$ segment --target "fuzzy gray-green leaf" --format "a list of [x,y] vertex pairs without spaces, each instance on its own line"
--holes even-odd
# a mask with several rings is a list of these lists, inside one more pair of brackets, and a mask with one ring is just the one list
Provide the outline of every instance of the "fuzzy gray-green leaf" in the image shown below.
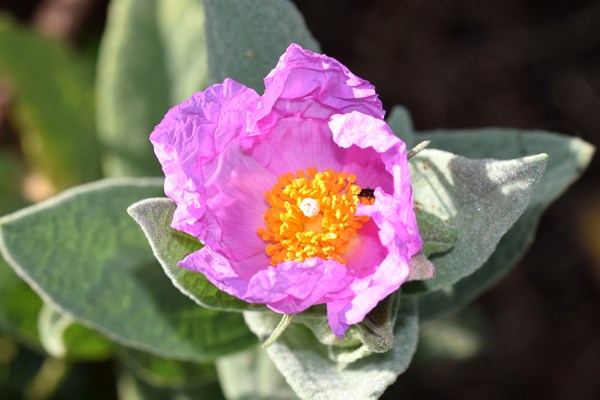
[[32,286],[40,296],[64,313],[79,322],[94,328],[120,343],[160,355],[181,359],[205,360],[230,352],[240,350],[255,342],[239,314],[219,312],[202,308],[184,296],[171,285],[153,256],[144,234],[125,212],[129,205],[144,198],[158,196],[162,191],[162,179],[111,179],[79,187],[48,201],[0,219],[0,249],[11,267]]
[[[310,330],[301,324],[291,324],[279,340],[266,350],[281,374],[285,377],[287,382],[301,399],[319,400],[332,399],[359,400],[378,399],[383,393],[409,365],[416,348],[418,337],[418,320],[415,303],[409,298],[401,298],[398,318],[396,322],[394,344],[388,352],[379,354],[372,354],[352,363],[342,363],[334,361],[328,355],[327,347],[318,342]],[[261,339],[267,337],[278,322],[278,316],[271,313],[245,312],[246,321],[254,333]]]
[[296,43],[308,49],[318,52],[319,46],[306,27],[302,17],[291,1],[285,0],[204,0],[206,15],[206,28],[209,70],[212,82],[220,82],[227,78],[231,78],[259,91],[263,88],[263,79],[276,64],[279,58],[291,43]]
[[438,217],[419,208],[415,208],[415,212],[420,234],[423,241],[423,245],[422,252],[425,256],[429,256],[433,254],[445,252],[453,248],[456,243],[458,235],[457,230],[451,219],[445,221]]
[[421,318],[430,318],[459,308],[467,304],[496,281],[514,265],[530,246],[533,241],[539,219],[544,210],[572,184],[583,172],[589,163],[595,151],[593,146],[577,138],[572,138],[550,132],[500,128],[490,128],[463,130],[439,130],[416,134],[413,130],[409,114],[405,108],[397,106],[392,109],[388,122],[394,131],[407,142],[408,147],[424,140],[431,140],[430,147],[455,153],[474,158],[510,159],[543,152],[548,154],[547,168],[538,185],[527,208],[518,220],[502,238],[494,252],[481,268],[453,285],[419,295],[419,310]]
[[449,221],[457,228],[457,243],[448,251],[442,254],[434,255],[431,259],[436,268],[436,278],[407,286],[410,292],[428,291],[440,289],[451,285],[476,271],[491,256],[502,237],[524,211],[529,203],[533,192],[545,168],[547,156],[543,154],[504,161],[489,159],[473,160],[436,150],[424,150],[411,160],[411,178],[413,186],[415,207],[432,214],[443,221]]
[[401,297],[399,291],[380,301],[376,307],[368,313],[366,317],[358,324],[351,326],[341,340],[334,335],[329,326],[325,315],[320,316],[315,313],[305,313],[297,315],[295,320],[309,328],[319,342],[325,346],[330,360],[341,363],[350,363],[375,353],[384,353],[390,350],[394,344],[394,331]]
[[148,140],[149,134],[171,107],[196,92],[205,88],[207,77],[206,47],[204,35],[204,14],[201,0],[113,0],[110,5],[107,26],[99,55],[97,89],[97,115],[100,138],[107,149],[103,162],[105,172],[110,176],[130,175],[147,176],[159,174],[160,168]]
[[495,251],[482,267],[471,275],[459,281],[453,286],[427,293],[419,297],[420,314],[426,319],[464,306],[495,282],[513,266],[525,252],[533,241],[539,219],[544,210],[578,178],[588,165],[594,153],[594,147],[582,140],[545,132],[532,132],[504,129],[483,129],[445,134],[440,132],[417,136],[429,139],[439,147],[454,151],[461,151],[472,157],[479,156],[485,157],[506,158],[542,151],[547,151],[549,155],[547,168],[534,193],[527,209],[501,240]]
[[170,199],[164,198],[144,199],[128,208],[128,212],[141,227],[150,243],[155,256],[174,285],[182,292],[204,307],[230,311],[258,310],[266,308],[263,306],[246,303],[216,288],[203,274],[191,271],[178,267],[177,263],[190,253],[198,250],[203,246],[196,238],[179,231],[174,230],[170,226],[176,206]]
[[298,398],[287,384],[284,379],[263,349],[256,347],[248,350],[219,358],[216,362],[220,383],[227,400],[293,400]]

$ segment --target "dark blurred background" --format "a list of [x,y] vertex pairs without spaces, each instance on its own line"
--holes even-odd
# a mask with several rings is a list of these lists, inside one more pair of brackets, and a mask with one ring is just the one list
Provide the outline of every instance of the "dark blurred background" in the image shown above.
[[[498,126],[548,130],[582,138],[598,146],[600,142],[600,1],[580,0],[443,0],[429,1],[407,0],[295,0],[308,26],[322,46],[323,52],[345,63],[353,72],[375,84],[386,109],[400,103],[410,110],[417,130]],[[600,159],[596,156],[583,178],[546,212],[540,224],[537,241],[516,268],[466,312],[477,321],[469,332],[476,336],[477,350],[460,355],[418,355],[411,367],[385,395],[384,399],[600,399]],[[97,46],[105,22],[108,0],[0,0],[0,9],[40,31],[80,48]],[[18,146],[17,134],[10,132],[5,111],[11,105],[0,87],[0,146]],[[79,374],[84,383],[111,366],[101,364]],[[113,383],[102,378],[106,393],[114,396]]]

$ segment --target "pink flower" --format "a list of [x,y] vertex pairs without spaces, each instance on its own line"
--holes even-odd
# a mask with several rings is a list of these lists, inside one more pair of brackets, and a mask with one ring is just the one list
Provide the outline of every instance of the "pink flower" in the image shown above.
[[299,313],[316,304],[326,304],[329,326],[340,339],[350,325],[358,323],[384,298],[399,288],[409,275],[409,261],[422,247],[414,213],[405,144],[397,138],[383,120],[384,112],[373,86],[356,76],[334,59],[305,50],[293,43],[265,79],[264,96],[230,79],[195,94],[188,100],[172,108],[151,134],[151,139],[166,176],[165,192],[177,205],[172,227],[196,236],[206,246],[179,262],[180,266],[203,274],[221,290],[248,302],[265,304],[274,311],[287,314]]

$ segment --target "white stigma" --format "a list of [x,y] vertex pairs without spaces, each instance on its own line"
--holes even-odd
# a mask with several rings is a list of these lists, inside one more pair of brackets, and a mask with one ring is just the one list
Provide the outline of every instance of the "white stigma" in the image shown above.
[[314,199],[310,198],[306,198],[301,201],[301,202],[299,206],[300,209],[306,217],[313,217],[320,213],[320,206],[318,202]]

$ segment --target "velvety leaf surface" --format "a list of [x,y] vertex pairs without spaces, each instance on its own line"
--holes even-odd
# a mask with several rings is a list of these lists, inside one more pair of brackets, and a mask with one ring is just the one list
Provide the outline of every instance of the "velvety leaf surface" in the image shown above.
[[401,297],[398,292],[384,299],[358,324],[351,326],[341,341],[333,333],[327,322],[324,312],[320,315],[315,312],[305,313],[295,316],[295,320],[309,328],[320,343],[325,345],[329,359],[339,363],[350,363],[374,353],[384,353],[390,350],[394,344],[394,333]]
[[[131,206],[127,212],[139,223],[151,244],[154,253],[175,286],[200,304],[206,307],[233,311],[256,310],[268,310],[265,306],[246,303],[217,289],[201,274],[178,267],[177,263],[190,252],[198,250],[201,246],[198,240],[184,233],[171,229],[169,225],[176,207],[170,199],[164,198],[144,199]],[[397,304],[386,300],[377,307],[364,322],[350,329],[342,343],[331,331],[327,323],[323,307],[315,307],[296,317],[299,321],[311,328],[322,343],[329,345],[330,356],[337,360],[352,361],[374,352],[385,352],[391,347]],[[353,352],[349,351],[348,347],[353,347]]]
[[179,231],[173,230],[170,226],[176,206],[170,199],[164,198],[144,199],[128,208],[128,212],[141,227],[151,245],[153,252],[167,275],[178,289],[201,305],[210,308],[233,311],[254,310],[267,309],[263,306],[246,303],[219,290],[202,274],[178,267],[177,263],[190,253],[198,250],[203,246],[196,238]]
[[411,160],[411,178],[413,186],[415,208],[425,211],[444,221],[451,221],[456,228],[458,235],[456,243],[449,252],[430,257],[436,268],[436,278],[406,286],[409,291],[436,290],[453,284],[478,269],[494,251],[500,239],[518,218],[528,205],[534,189],[544,170],[547,156],[543,154],[513,160],[501,161],[489,159],[473,160],[436,150],[424,150]]
[[[509,130],[491,129],[477,132],[453,134],[455,141],[439,133],[429,135],[434,141],[449,149],[460,147],[471,156],[481,151],[482,155],[502,158],[514,154],[534,153],[545,148],[549,154],[547,168],[534,193],[527,209],[501,240],[492,256],[479,270],[458,282],[450,288],[429,293],[419,298],[419,308],[425,319],[464,306],[489,287],[504,274],[518,261],[533,242],[538,222],[544,210],[557,198],[580,176],[590,161],[594,151],[593,146],[579,139],[541,132],[533,132],[527,133]],[[454,142],[462,142],[461,146]]]
[[464,306],[489,287],[513,266],[525,252],[533,241],[539,219],[544,210],[572,184],[583,172],[589,163],[595,151],[593,146],[579,139],[542,131],[529,131],[514,129],[490,128],[483,129],[436,131],[414,134],[410,117],[405,108],[397,106],[393,110],[387,121],[397,134],[405,140],[410,147],[423,140],[431,140],[430,148],[436,148],[475,158],[509,159],[544,152],[548,153],[547,167],[533,194],[527,209],[501,240],[494,252],[481,268],[454,285],[419,296],[419,309],[421,318],[429,318]]
[[454,247],[457,241],[458,235],[456,227],[451,219],[443,220],[431,213],[427,212],[420,208],[415,209],[420,234],[423,241],[423,245],[422,252],[425,256],[429,256],[433,254],[446,252]]
[[4,18],[0,18],[0,78],[16,100],[14,106],[13,121],[22,134],[21,143],[27,161],[35,171],[48,178],[56,188],[63,189],[79,183],[98,179],[101,175],[99,154],[94,123],[94,104],[93,97],[94,83],[92,66],[85,60],[56,41],[44,37],[20,27]]
[[357,325],[351,327],[347,332],[343,340],[341,341],[331,333],[331,329],[327,323],[325,318],[300,321],[309,328],[321,344],[326,345],[326,353],[329,360],[338,363],[351,363],[375,353],[370,345],[370,336],[365,337],[361,334],[364,332],[360,330]]
[[173,358],[201,360],[241,349],[255,342],[239,314],[204,309],[180,294],[165,277],[161,269],[156,263],[142,232],[126,213],[127,206],[144,198],[156,196],[162,192],[162,179],[112,179],[83,186],[66,192],[48,201],[0,219],[0,247],[6,260],[41,296],[65,314],[93,328],[126,345]]
[[252,349],[219,358],[216,363],[219,376],[219,381],[226,398],[230,400],[293,400],[298,398],[262,348],[256,347]]
[[296,43],[310,50],[319,51],[319,46],[308,30],[300,13],[289,0],[203,0],[206,13],[206,35],[210,76],[210,81],[214,83],[222,82],[226,78],[231,78],[262,93],[264,88],[263,79],[276,64],[279,58],[291,43]]
[[201,0],[113,0],[110,5],[107,25],[99,56],[97,89],[98,93],[98,128],[102,141],[108,148],[103,162],[105,171],[108,175],[131,175],[152,176],[161,173],[148,138],[149,134],[170,108],[206,86],[207,66],[204,32],[204,14]]
[[39,314],[38,319],[38,327],[40,334],[40,339],[44,349],[52,356],[56,358],[67,358],[73,360],[100,360],[108,358],[112,352],[112,343],[104,336],[82,325],[78,324],[70,317],[61,313],[54,307],[46,302]]
[[[201,274],[178,267],[177,263],[190,252],[198,250],[201,246],[198,240],[184,233],[171,229],[170,225],[176,205],[168,198],[144,199],[131,206],[127,212],[139,223],[151,244],[153,252],[176,287],[203,306],[213,308],[233,311],[256,310],[267,310],[265,306],[246,303],[217,289]],[[386,352],[393,344],[393,330],[396,314],[397,305],[388,299],[384,301],[360,324],[351,328],[343,342],[333,335],[328,325],[322,307],[316,307],[296,317],[298,320],[312,329],[321,342],[328,345],[328,349],[332,358],[339,361],[350,362],[374,352]]]
[[[372,354],[352,363],[341,363],[333,361],[328,355],[327,347],[318,342],[314,335],[304,325],[292,323],[278,340],[267,349],[267,353],[287,382],[301,399],[319,400],[324,399],[339,399],[352,400],[377,399],[385,391],[408,366],[416,349],[418,333],[418,321],[415,303],[409,298],[402,297],[397,319],[393,346],[388,352],[380,354]],[[251,330],[262,340],[272,332],[279,319],[276,314],[268,313],[245,312],[244,315]]]
[[386,116],[386,122],[391,127],[395,134],[399,137],[406,143],[407,149],[413,148],[418,142],[418,140],[415,136],[412,120],[408,111],[405,107],[397,105],[392,107],[392,110]]

